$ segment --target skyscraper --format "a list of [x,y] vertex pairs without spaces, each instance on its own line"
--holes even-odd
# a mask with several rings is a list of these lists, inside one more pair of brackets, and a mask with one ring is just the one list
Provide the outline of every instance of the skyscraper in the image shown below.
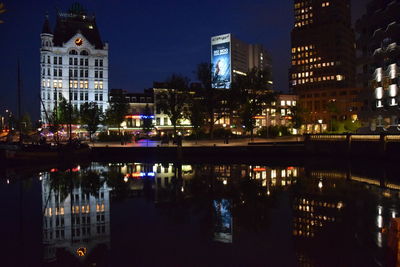
[[224,34],[222,35],[211,37],[211,62],[213,66],[213,86],[216,88],[222,88],[229,89],[233,80],[238,75],[245,75],[254,68],[267,71],[271,74],[271,78],[268,83],[272,90],[273,83],[272,78],[272,65],[270,56],[261,44],[249,44],[236,38],[231,34]]
[[[291,35],[292,48],[291,52],[292,58],[290,73],[290,87],[299,97],[300,104],[309,113],[308,124],[323,120],[325,124],[330,119],[344,119],[350,116],[357,108],[352,100],[359,92],[354,89],[355,83],[355,48],[354,33],[351,27],[351,13],[350,0],[294,0],[294,7],[295,22]],[[339,111],[335,114],[330,114],[329,105],[335,105]]]
[[357,73],[358,82],[365,89],[362,95],[363,104],[361,115],[363,121],[368,123],[369,130],[376,131],[390,131],[398,133],[398,127],[400,123],[399,96],[398,84],[400,59],[399,53],[400,47],[400,34],[398,30],[400,26],[400,1],[374,0],[369,2],[366,13],[357,21],[356,28],[358,35],[357,42],[357,46],[359,53]]
[[96,102],[103,112],[106,110],[108,103],[108,44],[103,42],[100,36],[95,17],[87,14],[83,7],[78,4],[74,4],[67,13],[58,13],[54,31],[52,31],[48,17],[46,16],[41,35],[41,48],[40,52],[41,56],[41,115],[42,121],[47,122],[52,113],[62,99],[69,101],[75,108],[79,109],[82,104],[86,102]]

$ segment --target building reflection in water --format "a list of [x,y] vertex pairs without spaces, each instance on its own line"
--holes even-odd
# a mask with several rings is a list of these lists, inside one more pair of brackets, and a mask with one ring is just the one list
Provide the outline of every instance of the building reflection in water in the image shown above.
[[[92,164],[89,169],[99,174],[100,186],[96,187],[96,192],[88,193],[88,189],[79,183],[74,183],[69,192],[65,193],[66,185],[55,187],[51,180],[52,173],[43,174],[43,239],[46,246],[45,260],[50,262],[56,259],[58,250],[63,249],[79,258],[86,258],[99,244],[109,248],[110,230],[110,197],[120,193],[122,183],[129,192],[128,197],[145,196],[151,197],[155,204],[172,203],[189,199],[209,197],[209,215],[213,217],[209,229],[213,228],[211,239],[217,242],[232,243],[241,238],[234,238],[242,233],[239,229],[257,227],[265,230],[270,219],[268,213],[275,197],[286,191],[290,200],[289,209],[291,213],[291,237],[296,244],[297,261],[300,266],[311,266],[318,265],[316,254],[322,252],[318,246],[330,241],[328,237],[350,234],[342,226],[354,224],[356,229],[364,229],[374,233],[376,246],[381,248],[386,243],[384,229],[388,227],[390,220],[398,214],[397,206],[388,206],[388,199],[397,195],[400,186],[395,183],[354,174],[350,171],[314,170],[297,167],[274,167],[262,165],[221,164],[217,165],[187,165],[167,163],[111,163],[104,166]],[[375,203],[375,218],[366,217],[369,207],[360,205],[352,196],[354,188],[356,193],[365,192],[359,199],[368,199],[373,195],[379,196]],[[114,179],[119,179],[118,184],[109,177],[112,172],[117,173]],[[331,251],[341,251],[337,247]],[[160,205],[159,208],[172,207]],[[82,174],[87,170],[76,172]],[[321,254],[323,258],[329,254]],[[71,175],[72,171],[64,173]],[[353,212],[359,212],[356,217]],[[366,221],[374,224],[369,225]]]
[[[102,253],[109,248],[110,236],[110,189],[104,179],[100,174],[105,169],[93,163],[89,172],[85,171],[80,171],[79,167],[62,172],[54,169],[49,173],[42,174],[42,193],[43,219],[43,232],[44,258],[45,262],[57,261],[61,257],[65,260],[66,257],[73,257],[77,258],[81,261],[85,261],[93,253]],[[92,188],[85,188],[84,181],[79,180],[93,179],[95,180],[88,186]],[[87,178],[84,174],[88,174]]]

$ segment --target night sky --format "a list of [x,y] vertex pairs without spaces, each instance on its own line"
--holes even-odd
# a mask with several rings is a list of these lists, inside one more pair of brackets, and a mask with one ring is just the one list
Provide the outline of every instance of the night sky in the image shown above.
[[[103,40],[109,43],[110,64],[109,69],[109,88],[122,88],[132,92],[139,92],[152,86],[153,81],[164,81],[171,73],[178,73],[188,76],[194,81],[194,71],[198,63],[210,61],[210,37],[218,34],[231,33],[238,38],[250,43],[262,43],[272,55],[275,87],[276,91],[288,91],[288,72],[290,56],[290,32],[293,22],[293,2],[289,0],[166,0],[148,0],[144,1],[120,0],[83,0],[79,2],[91,13],[95,13],[98,26]],[[39,113],[40,71],[40,35],[45,13],[49,13],[52,29],[55,25],[56,8],[66,11],[74,1],[26,0],[0,0],[6,5],[7,11],[0,17],[6,22],[0,25],[0,49],[1,53],[0,68],[0,115],[7,107],[15,110],[16,96],[16,61],[20,57],[23,83],[23,110],[31,113],[34,118],[38,118]],[[365,10],[366,0],[353,0],[353,20],[357,19]]]

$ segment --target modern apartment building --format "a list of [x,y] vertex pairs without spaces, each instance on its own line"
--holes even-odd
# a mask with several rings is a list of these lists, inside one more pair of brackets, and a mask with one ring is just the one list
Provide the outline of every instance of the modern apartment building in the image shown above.
[[399,90],[398,86],[400,59],[400,34],[398,30],[400,26],[400,1],[396,0],[375,0],[368,3],[366,13],[356,22],[356,30],[358,34],[357,45],[359,55],[357,72],[358,83],[365,88],[361,98],[363,102],[362,112],[360,114],[363,121],[366,122],[366,130],[373,131],[383,131],[398,132],[400,112],[399,107]]
[[[338,120],[347,119],[357,111],[357,102],[352,93],[355,89],[355,48],[354,33],[351,27],[351,12],[350,0],[294,0],[294,7],[295,22],[291,34],[292,48],[291,52],[292,58],[290,72],[290,89],[299,96],[300,106],[310,114],[305,123],[316,123],[321,120],[325,123],[333,119]],[[342,110],[334,115],[328,113],[328,103],[335,104],[337,97],[344,90],[351,108]],[[320,99],[322,94],[326,96],[323,100]]]

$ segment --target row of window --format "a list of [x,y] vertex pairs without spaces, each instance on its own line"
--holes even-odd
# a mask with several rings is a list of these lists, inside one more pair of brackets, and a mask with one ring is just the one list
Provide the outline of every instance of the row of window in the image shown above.
[[306,46],[301,46],[292,48],[292,53],[307,51],[314,49],[315,49],[315,45],[310,45]]
[[334,97],[338,95],[342,96],[350,94],[353,95],[358,95],[359,93],[360,92],[356,90],[352,90],[352,91],[348,93],[347,91],[338,91],[340,92],[334,91],[329,93],[325,92],[321,93],[307,94],[300,95],[300,98],[311,98],[326,97],[329,95],[329,96]]
[[332,76],[332,75],[330,76],[323,76],[319,77],[302,79],[294,80],[292,82],[293,86],[298,85],[309,83],[312,83],[328,81],[343,81],[345,78],[345,76],[341,75]]
[[312,1],[310,0],[306,0],[298,3],[295,3],[295,9],[297,9],[305,7],[311,4]]
[[313,23],[313,19],[308,19],[310,20],[307,20],[295,23],[295,27],[301,27],[306,26]]
[[[89,84],[88,80],[79,80],[81,81],[75,80],[70,80],[69,83],[69,89],[87,89],[89,88]],[[50,88],[50,87],[52,84],[52,88],[63,88],[63,80],[53,80],[53,83],[51,84],[51,80],[49,79],[43,79],[42,82],[42,87],[45,88]],[[94,89],[103,89],[104,85],[103,81],[94,81]]]
[[[79,77],[78,74],[78,69],[69,69],[69,77],[77,78],[78,77],[88,78],[89,76],[89,70],[87,69],[80,69],[79,72]],[[53,76],[56,77],[62,77],[63,75],[62,68],[54,68],[53,71]],[[94,77],[97,78],[103,78],[103,71],[94,70]],[[42,68],[42,76],[45,76],[46,74],[46,68]],[[50,76],[51,76],[50,68],[47,68],[47,75]]]
[[310,14],[304,14],[296,16],[295,17],[295,21],[297,22],[301,22],[313,17],[313,13],[308,13]]

